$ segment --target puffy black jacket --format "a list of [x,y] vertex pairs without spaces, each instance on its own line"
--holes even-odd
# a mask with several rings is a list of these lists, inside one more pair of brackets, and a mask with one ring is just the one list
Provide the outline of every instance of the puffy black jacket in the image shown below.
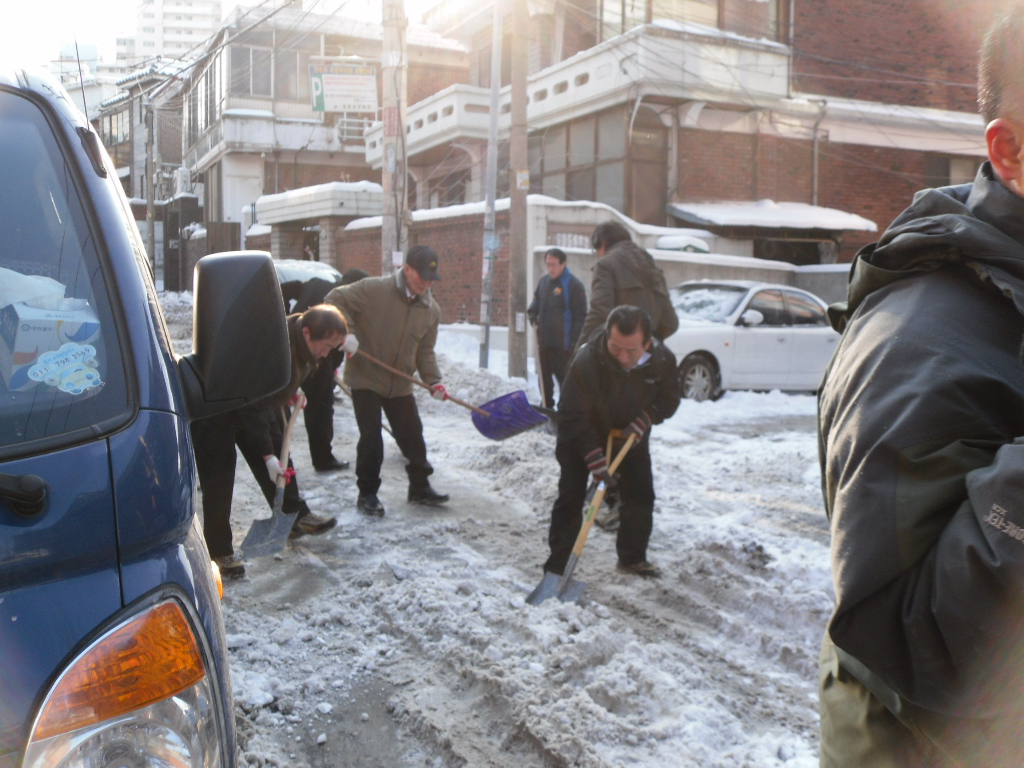
[[607,351],[606,331],[600,330],[591,341],[580,348],[572,360],[561,389],[558,411],[558,441],[573,446],[582,457],[597,447],[604,451],[609,430],[624,428],[645,410],[654,424],[660,423],[674,414],[680,402],[675,355],[658,341],[653,339],[650,359],[626,372]]
[[[831,523],[833,574],[837,603],[827,631],[841,664],[896,714],[953,754],[966,755],[963,738],[1015,728],[1022,714],[1024,630],[1024,370],[1021,358],[1024,315],[1024,202],[994,179],[986,162],[973,184],[923,191],[876,244],[860,251],[853,266],[848,304],[830,307],[830,318],[843,335],[819,394],[820,449],[825,500]],[[988,722],[948,723],[950,718],[986,718]],[[992,766],[975,753],[970,764]],[[928,715],[907,715],[917,707]]]

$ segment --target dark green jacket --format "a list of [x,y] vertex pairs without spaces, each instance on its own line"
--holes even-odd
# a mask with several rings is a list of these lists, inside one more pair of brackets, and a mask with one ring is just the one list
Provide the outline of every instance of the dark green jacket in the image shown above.
[[678,317],[671,303],[663,273],[646,251],[630,241],[621,241],[610,248],[593,268],[589,308],[579,339],[580,346],[587,341],[598,328],[602,326],[611,310],[620,305],[633,305],[645,310],[651,317],[654,336],[662,341],[678,329]]
[[[323,301],[339,308],[346,317],[350,329],[359,341],[361,351],[409,375],[417,373],[425,383],[432,385],[440,382],[441,376],[434,352],[441,312],[430,291],[409,301],[403,272],[400,268],[393,275],[360,280],[356,283],[331,290]],[[344,379],[351,388],[371,390],[386,399],[412,394],[413,384],[391,373],[357,354],[345,362]]]
[[[995,181],[986,163],[973,184],[920,192],[877,243],[860,251],[852,268],[848,304],[830,308],[834,327],[844,333],[819,394],[819,440],[825,500],[832,530],[832,567],[837,604],[827,630],[840,663],[905,723],[922,730],[950,754],[970,756],[978,745],[964,746],[964,739],[987,739],[1007,725],[1013,732],[1024,709],[1024,432],[1024,366],[1021,359],[1024,305],[1024,201]],[[966,724],[950,725],[958,718],[974,719]]]

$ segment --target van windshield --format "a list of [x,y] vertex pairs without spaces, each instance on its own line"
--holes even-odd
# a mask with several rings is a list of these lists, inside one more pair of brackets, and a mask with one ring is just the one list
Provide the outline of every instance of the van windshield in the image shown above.
[[122,414],[128,406],[127,389],[117,335],[95,241],[72,173],[51,128],[40,109],[26,98],[0,90],[0,456],[13,456],[39,449],[52,449],[62,436],[80,440],[82,432]]

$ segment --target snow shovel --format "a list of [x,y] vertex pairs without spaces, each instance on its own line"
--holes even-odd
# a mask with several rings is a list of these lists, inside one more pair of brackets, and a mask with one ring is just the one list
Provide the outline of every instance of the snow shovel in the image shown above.
[[[269,555],[279,552],[284,548],[298,512],[287,514],[283,513],[283,503],[284,489],[288,479],[286,475],[280,475],[277,481],[271,517],[254,520],[241,546],[242,557],[257,557]],[[284,431],[280,459],[283,467],[288,468],[290,444],[293,427],[304,404],[305,395],[300,392]]]
[[[586,587],[586,583],[572,579],[572,575],[587,540],[590,529],[603,502],[606,491],[605,481],[601,481],[597,484],[592,483],[588,496],[588,505],[584,513],[581,527],[572,551],[562,575],[546,572],[541,582],[528,597],[526,603],[536,606],[549,598],[556,597],[563,603],[578,601]],[[609,467],[609,476],[615,472],[636,439],[636,434],[630,434],[625,443]],[[609,435],[609,449],[613,435]]]
[[[524,391],[516,391],[487,402],[478,407],[457,398],[449,394],[447,399],[472,411],[472,420],[479,432],[489,439],[500,441],[529,430],[547,422],[547,417],[538,412],[529,403]],[[429,390],[430,386],[419,379],[390,366],[358,349],[356,353],[397,376]]]

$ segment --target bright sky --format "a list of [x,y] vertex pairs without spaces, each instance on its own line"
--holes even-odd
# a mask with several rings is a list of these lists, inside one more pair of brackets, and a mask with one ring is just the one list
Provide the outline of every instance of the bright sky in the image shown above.
[[[47,67],[50,60],[58,58],[61,44],[78,42],[79,46],[93,44],[98,46],[101,58],[113,63],[115,52],[115,37],[135,34],[135,12],[140,0],[0,0],[0,60],[31,68]],[[322,0],[324,8],[331,10],[344,4],[361,17],[380,6],[380,0]],[[260,0],[221,0],[225,16],[238,5],[253,6]],[[429,6],[431,2],[424,0],[406,0],[410,16],[415,18],[419,15],[414,9]],[[379,19],[379,11],[372,16]]]

